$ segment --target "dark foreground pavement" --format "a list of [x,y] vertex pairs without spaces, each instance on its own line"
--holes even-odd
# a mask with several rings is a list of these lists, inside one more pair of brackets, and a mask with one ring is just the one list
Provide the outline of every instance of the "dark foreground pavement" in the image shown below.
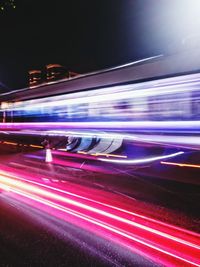
[[159,266],[154,263],[142,257],[132,253],[124,248],[106,240],[96,236],[86,231],[66,222],[60,220],[25,204],[23,204],[3,194],[0,197],[0,267],[31,266],[35,267],[50,266],[96,266],[96,267],[105,266]]
[[[165,168],[166,172],[162,174],[163,167],[157,163],[152,166],[146,166],[138,168],[119,168],[115,165],[102,165],[93,161],[85,161],[81,159],[76,159],[72,157],[57,157],[57,164],[54,165],[45,163],[44,158],[44,153],[41,151],[32,151],[20,153],[11,153],[5,150],[1,156],[1,165],[7,167],[28,172],[38,177],[48,177],[52,185],[54,179],[65,180],[76,185],[78,184],[108,192],[112,192],[134,200],[138,204],[134,208],[140,211],[144,209],[147,214],[157,219],[179,226],[183,227],[189,230],[198,231],[200,225],[200,221],[198,213],[200,200],[199,185],[187,182],[181,183],[180,179],[182,170],[184,177],[188,177],[192,174],[194,179],[199,174],[196,170],[194,174],[184,169],[178,171],[173,168],[169,169]],[[125,266],[157,266],[155,263],[143,257],[131,252],[124,247],[118,245],[108,240],[95,235],[70,223],[63,221],[29,205],[13,198],[5,192],[0,193],[0,266],[6,267],[25,266],[35,267],[50,266]],[[170,175],[176,177],[173,179],[167,179],[166,174]]]

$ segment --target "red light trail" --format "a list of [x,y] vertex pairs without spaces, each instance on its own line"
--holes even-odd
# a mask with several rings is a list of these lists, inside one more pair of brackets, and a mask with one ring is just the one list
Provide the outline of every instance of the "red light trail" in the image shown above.
[[81,227],[85,227],[87,230],[92,231],[97,235],[103,235],[104,238],[108,238],[136,252],[165,265],[178,266],[200,266],[200,235],[178,227],[167,224],[140,214],[136,213],[133,208],[127,208],[126,202],[121,202],[117,195],[107,192],[102,193],[99,190],[98,195],[95,189],[87,189],[82,186],[70,187],[73,185],[68,182],[64,184],[56,183],[56,187],[48,184],[43,181],[33,177],[27,176],[19,172],[14,174],[8,169],[0,172],[0,188],[7,191],[12,194],[24,201],[30,200],[30,204],[46,211],[50,208],[53,209],[53,215],[59,217],[64,220],[70,220]]

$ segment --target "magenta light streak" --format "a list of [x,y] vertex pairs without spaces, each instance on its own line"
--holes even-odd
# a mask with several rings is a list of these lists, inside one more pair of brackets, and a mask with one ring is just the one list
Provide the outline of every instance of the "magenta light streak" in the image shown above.
[[[30,188],[29,184],[28,186],[27,185],[24,189],[28,190],[30,189],[36,193],[44,195],[60,201],[75,205],[76,206],[81,207],[87,210],[92,211],[111,218],[131,225],[136,227],[141,228],[144,230],[152,232],[155,234],[163,236],[170,239],[175,240],[180,243],[190,246],[194,247],[194,245],[194,244],[185,241],[180,239],[181,238],[176,238],[168,234],[163,233],[157,230],[153,230],[153,229],[146,226],[142,226],[139,224],[131,221],[124,218],[124,213],[122,217],[116,216],[112,214],[92,207],[93,206],[82,204],[79,202],[68,199],[64,197],[53,194],[45,191],[35,190],[35,188]],[[75,194],[71,194],[68,192],[62,190],[56,189],[50,186],[45,185],[40,183],[29,181],[31,180],[23,179],[19,179],[28,182],[30,185],[30,183],[38,185],[42,187],[45,187],[54,191],[55,191],[66,194],[75,196],[82,199],[98,204],[106,206],[110,208],[112,207],[113,208],[117,210],[118,209],[108,205],[104,205],[103,203],[99,202],[86,198],[81,197]],[[195,246],[196,248],[200,249],[200,246]],[[0,178],[1,182],[3,179],[1,176]],[[8,179],[10,178],[5,178]]]
[[[1,184],[8,186],[10,190],[18,194],[21,194],[27,197],[30,197],[36,201],[71,214],[99,226],[116,234],[138,243],[169,256],[187,263],[193,264],[194,266],[198,266],[195,255],[200,252],[200,248],[198,244],[176,236],[176,232],[171,228],[171,234],[159,230],[159,226],[149,222],[148,226],[141,222],[132,221],[132,216],[129,216],[129,213],[120,211],[117,207],[113,210],[112,205],[102,205],[102,203],[98,203],[90,199],[78,197],[78,199],[74,193],[73,198],[69,198],[70,194],[66,197],[66,192],[61,191],[60,189],[56,189],[31,180],[32,179],[24,179],[16,180],[16,177],[1,175],[0,178]],[[163,229],[161,230],[169,231],[169,228],[166,229],[162,224]],[[183,236],[186,238],[189,233]]]
[[[138,217],[143,218],[146,220],[158,223],[160,224],[160,222],[158,221],[153,220],[145,216],[142,216],[132,212],[128,212],[127,210],[124,210],[114,206],[106,204],[102,202],[96,201],[93,199],[85,197],[57,188],[40,183],[26,179],[22,178],[18,178],[18,179],[32,184],[41,186],[42,187],[50,189],[54,191],[60,192],[60,193],[73,196],[77,198],[86,200],[90,202],[105,206],[106,207],[120,211],[124,213],[122,217],[124,217],[125,214],[130,214]],[[191,242],[184,243],[184,241],[178,238],[175,238],[169,235],[170,234],[165,234],[159,231],[155,230],[153,232],[156,234],[163,236],[170,239],[174,239],[178,242],[186,244],[190,246],[194,246]],[[129,224],[131,224],[140,228],[142,226],[137,223],[131,221],[125,220],[125,221],[122,219],[118,217],[119,218],[115,218],[115,219],[124,221],[125,222]],[[144,229],[148,231],[153,231],[151,230],[153,229],[145,226],[144,226],[143,230]],[[171,227],[171,226],[166,224],[165,227]],[[108,217],[112,215],[107,214]],[[176,228],[177,231],[181,229]],[[200,248],[200,246],[197,246],[197,248]],[[8,186],[5,188],[8,189]],[[183,231],[183,229],[180,230]],[[90,210],[90,205],[89,208]]]
[[[107,230],[122,237],[124,237],[130,240],[143,245],[147,247],[172,257],[181,261],[181,262],[189,264],[193,266],[200,266],[199,264],[192,261],[193,260],[188,260],[175,254],[159,248],[156,246],[130,235],[126,232],[122,231],[121,230],[103,223],[99,221],[94,219],[75,211],[53,203],[47,200],[34,196],[33,195],[21,192],[15,189],[11,189],[12,192],[20,195],[35,201],[63,212],[72,215],[90,223],[91,223]],[[175,267],[175,264],[171,265]]]
[[185,130],[200,131],[200,121],[124,121],[110,121],[108,122],[100,121],[98,122],[52,122],[30,123],[0,123],[0,129],[5,131],[12,130],[10,131],[19,130],[23,130],[23,129],[27,130],[31,129],[38,130],[65,129],[103,129],[120,129],[151,130],[175,130],[173,131],[180,130]]
[[[77,189],[77,185],[76,187],[76,192],[77,190],[82,192],[82,195],[72,192],[72,186],[69,182],[65,181],[66,185],[67,188],[63,189],[63,187],[59,188],[59,184],[55,185],[58,187],[52,187],[52,186],[41,183],[41,179],[40,178],[38,183],[38,179],[34,177],[28,178],[27,177],[24,173],[24,172],[18,170],[18,175],[17,175],[11,171],[12,169],[8,167],[5,167],[1,166],[1,169],[0,174],[4,176],[9,178],[10,177],[16,179],[20,181],[26,182],[29,184],[37,185],[54,191],[59,192],[66,195],[73,196],[77,198],[82,199],[108,207],[122,212],[132,216],[136,216],[143,219],[150,221],[154,223],[162,225],[165,227],[169,227],[175,229],[177,232],[180,231],[182,232],[184,230],[181,228],[175,227],[173,226],[148,217],[143,215],[138,214],[131,211],[126,210],[117,206],[112,205],[104,202],[109,198],[106,194],[103,202],[90,197],[91,198],[83,196],[83,192],[86,192],[86,188],[79,185]],[[46,178],[42,178],[42,180],[47,181],[45,180],[49,181],[50,180]],[[185,230],[184,229],[185,234],[187,231],[190,235],[190,232]],[[99,195],[99,192],[93,194],[98,195]],[[6,189],[8,189],[8,186],[5,186]],[[73,189],[75,187],[74,183],[73,185]],[[57,183],[60,180],[56,180]],[[70,187],[71,191],[68,191]],[[91,188],[89,192],[90,194],[91,192]],[[4,167],[5,171],[2,170]]]
[[194,262],[188,260],[174,254],[165,250],[161,249],[154,245],[148,243],[144,241],[130,235],[126,232],[121,231],[121,230],[103,223],[99,221],[94,219],[75,211],[51,202],[52,201],[42,199],[42,198],[36,196],[28,193],[24,193],[20,191],[15,189],[11,189],[12,192],[16,193],[25,197],[46,205],[53,208],[64,212],[87,221],[100,227],[110,231],[123,237],[125,237],[130,240],[134,241],[157,251],[163,253],[190,264],[194,266],[200,266]]

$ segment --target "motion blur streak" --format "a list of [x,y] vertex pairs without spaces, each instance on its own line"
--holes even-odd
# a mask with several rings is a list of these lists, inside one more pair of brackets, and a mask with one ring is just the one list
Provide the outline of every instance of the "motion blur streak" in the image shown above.
[[[130,240],[156,250],[159,252],[166,254],[184,262],[185,263],[195,266],[199,266],[199,264],[185,259],[174,254],[166,251],[157,247],[132,236],[123,231],[119,230],[114,227],[108,225],[91,218],[82,214],[53,203],[47,200],[44,200],[38,197],[33,196],[30,194],[25,194],[17,190],[11,190],[11,191],[25,197],[38,202],[42,204],[46,205],[55,209],[74,216],[84,220],[95,225],[107,230],[122,237],[124,237]],[[173,266],[180,266],[180,265],[174,262],[169,265]],[[161,259],[156,259],[159,261],[166,264],[166,261]],[[133,245],[130,249],[134,250],[135,252],[135,246],[133,243]],[[155,256],[147,255],[149,257],[155,260]],[[127,244],[123,242],[123,239],[120,243],[123,245],[127,245]],[[181,266],[186,266],[182,262]],[[141,254],[145,254],[144,250]]]
[[161,164],[167,165],[171,165],[175,166],[184,167],[196,168],[200,168],[200,165],[189,164],[179,163],[173,162],[169,162],[161,161]]
[[[121,202],[119,207],[100,202],[95,200],[95,194],[92,194],[93,199],[83,197],[83,192],[85,191],[80,190],[73,194],[63,189],[56,188],[34,181],[34,178],[17,178],[17,174],[13,176],[5,173],[0,175],[0,188],[8,190],[7,194],[14,193],[55,209],[54,217],[56,215],[56,210],[72,215],[93,225],[92,229],[97,235],[100,231],[95,230],[94,225],[106,230],[105,238],[109,238],[110,234],[114,235],[113,240],[117,239],[120,244],[128,246],[130,249],[135,250],[139,246],[139,252],[149,257],[159,262],[161,258],[162,263],[167,263],[173,266],[183,266],[186,264],[190,264],[194,266],[200,266],[200,261],[199,256],[200,252],[199,235],[191,232],[173,228],[164,224],[160,224],[143,216],[133,217],[133,213],[123,209]],[[84,227],[84,223],[80,223],[80,227]],[[157,259],[155,255],[159,253],[160,254]],[[64,220],[69,219],[64,216]],[[112,199],[112,194],[111,197],[105,199]],[[36,206],[40,209],[40,205]]]
[[185,153],[181,151],[182,152],[179,152],[167,155],[156,157],[146,158],[133,160],[129,159],[126,160],[122,159],[99,159],[99,160],[107,162],[117,163],[128,164],[133,164],[146,163],[159,160],[164,159],[165,159],[177,156]]
[[[86,205],[81,205],[86,209],[94,211],[98,213],[102,213],[102,214],[107,216],[134,226],[139,227],[137,228],[142,228],[147,231],[153,232],[154,233],[165,237],[171,239],[175,240],[178,242],[186,244],[189,246],[194,247],[194,244],[193,244],[189,242],[185,242],[185,241],[180,239],[161,232],[148,227],[139,225],[139,224],[120,217],[113,215],[106,213],[108,212],[99,211],[99,210]],[[137,214],[131,213],[125,210],[109,205],[106,204],[98,201],[75,194],[62,190],[49,186],[33,181],[32,181],[25,179],[21,179],[20,177],[21,180],[34,184],[59,192],[69,195],[77,197],[81,199],[84,199],[91,202],[109,207],[110,208],[115,209],[117,210],[128,214],[128,213],[133,215],[140,216]],[[80,202],[75,202],[72,204],[79,206],[81,206]],[[67,198],[65,198],[61,199],[65,202],[67,201]],[[142,216],[147,220],[149,220],[149,218]],[[200,246],[196,246],[196,248],[200,249]],[[178,227],[176,230],[178,231]]]
[[24,129],[25,130],[32,129],[39,130],[44,129],[48,130],[55,129],[72,129],[70,128],[77,129],[81,128],[88,129],[123,129],[146,130],[162,130],[167,132],[171,130],[175,132],[181,130],[187,130],[200,131],[200,121],[175,121],[112,121],[82,122],[46,122],[36,123],[32,122],[16,123],[0,123],[0,130],[20,130]]
[[7,124],[0,124],[1,129],[11,130],[32,129],[42,130],[85,129],[102,129],[113,130],[122,129],[128,131],[133,129],[144,133],[144,130],[152,132],[153,130],[158,132],[162,130],[165,133],[177,133],[183,131],[181,134],[186,133],[200,133],[200,117],[198,105],[200,94],[199,88],[200,82],[200,73],[162,79],[158,79],[151,81],[121,85],[112,86],[78,92],[70,92],[59,95],[45,97],[15,102],[3,102],[0,108],[0,112]]
[[[60,192],[64,194],[76,197],[80,199],[84,199],[89,201],[95,203],[114,209],[129,215],[139,218],[143,219],[152,223],[152,222],[158,225],[166,227],[170,229],[176,230],[177,234],[180,230],[180,232],[183,232],[183,229],[178,227],[173,226],[154,219],[148,217],[134,212],[129,210],[126,210],[122,208],[111,205],[113,204],[108,204],[104,202],[97,200],[86,197],[82,195],[79,195],[73,192],[71,187],[71,191],[66,191],[69,190],[69,186],[64,190],[59,188],[59,184],[57,184],[57,188],[35,181],[17,176],[12,174],[12,177],[17,179],[37,185],[53,190],[57,192]],[[0,173],[4,175],[4,176],[8,176],[8,173],[0,171],[2,172]],[[184,233],[188,233],[190,236],[191,232],[189,231],[184,229]],[[47,178],[42,178],[42,180],[47,181],[45,180],[49,181],[49,179]],[[65,183],[67,183],[66,180]],[[7,185],[6,188],[8,188]]]

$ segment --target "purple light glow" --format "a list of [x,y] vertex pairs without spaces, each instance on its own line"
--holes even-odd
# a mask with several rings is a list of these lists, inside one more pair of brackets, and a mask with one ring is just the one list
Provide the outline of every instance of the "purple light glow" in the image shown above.
[[179,130],[183,130],[200,131],[200,121],[128,121],[124,122],[120,121],[115,121],[107,122],[99,121],[97,122],[43,122],[33,123],[35,122],[29,123],[0,123],[0,129],[4,131],[11,131],[24,129],[25,130],[33,129],[36,130],[41,130],[64,129],[109,129],[113,130],[118,129],[129,130],[127,129],[138,130],[163,130],[167,132],[167,130],[174,130],[175,132]]
[[[53,121],[63,121],[68,122],[69,127],[86,128],[97,127],[103,129],[108,128],[123,129],[129,127],[134,128],[134,124],[145,122],[154,124],[156,122],[169,124],[175,120],[178,128],[183,121],[187,122],[194,121],[199,125],[199,110],[198,112],[200,76],[199,74],[191,74],[179,77],[173,77],[165,79],[140,83],[110,87],[66,94],[55,96],[12,103],[3,102],[0,111],[5,113],[5,120],[10,121],[20,120],[29,122],[44,121],[42,122]],[[110,127],[107,125],[108,121],[119,125],[117,126],[113,124]],[[132,125],[125,124],[132,121]],[[80,123],[87,123],[84,126]],[[99,125],[103,124],[105,127]],[[167,132],[167,125],[165,128]]]

